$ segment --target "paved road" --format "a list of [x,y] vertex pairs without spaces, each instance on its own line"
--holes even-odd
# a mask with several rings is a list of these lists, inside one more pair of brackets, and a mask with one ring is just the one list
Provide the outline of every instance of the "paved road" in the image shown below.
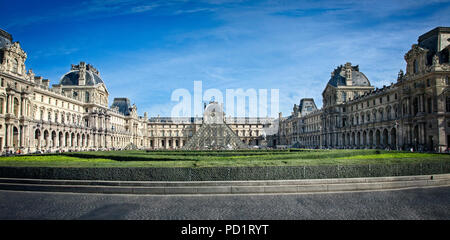
[[254,219],[450,219],[450,187],[441,187],[426,188],[384,191],[305,194],[264,195],[242,195],[166,196],[81,194],[0,191],[0,219],[183,219],[229,219],[233,220]]

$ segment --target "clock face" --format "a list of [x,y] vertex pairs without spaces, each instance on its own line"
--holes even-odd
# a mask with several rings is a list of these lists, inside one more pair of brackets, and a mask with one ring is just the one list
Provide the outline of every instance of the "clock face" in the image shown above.
[[211,114],[211,117],[214,117],[215,115],[215,113],[213,111]]

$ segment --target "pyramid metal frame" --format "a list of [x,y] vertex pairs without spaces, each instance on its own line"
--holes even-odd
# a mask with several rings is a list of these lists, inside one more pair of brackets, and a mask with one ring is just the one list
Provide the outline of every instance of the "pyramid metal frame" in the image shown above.
[[228,150],[243,149],[247,149],[250,147],[242,141],[229,126],[224,123],[203,123],[202,125],[183,147],[184,150]]

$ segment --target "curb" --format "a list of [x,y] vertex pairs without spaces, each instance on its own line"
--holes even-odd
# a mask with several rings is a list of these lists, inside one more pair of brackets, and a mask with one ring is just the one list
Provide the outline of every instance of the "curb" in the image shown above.
[[81,193],[122,194],[142,194],[159,195],[182,194],[246,194],[287,193],[309,193],[332,192],[395,189],[425,187],[450,185],[450,174],[441,174],[437,175],[425,175],[393,177],[355,178],[296,180],[243,181],[213,181],[179,182],[127,181],[100,181],[78,180],[58,180],[36,179],[0,178],[0,190],[21,191],[58,192]]

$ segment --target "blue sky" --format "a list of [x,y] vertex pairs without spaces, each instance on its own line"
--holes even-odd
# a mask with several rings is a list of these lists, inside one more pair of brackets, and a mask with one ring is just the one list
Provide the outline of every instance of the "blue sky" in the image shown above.
[[313,97],[318,107],[322,106],[321,94],[334,68],[347,62],[357,65],[376,88],[395,82],[398,71],[405,68],[404,55],[417,40],[418,36],[438,26],[450,26],[450,2],[429,0],[407,1],[274,1],[182,0],[145,1],[135,0],[35,1],[10,1],[0,0],[0,28],[10,32],[28,54],[27,69],[32,68],[35,73],[51,80],[51,84],[57,84],[61,76],[70,70],[70,65],[84,61],[93,65],[98,69],[110,93],[110,104],[114,97],[129,97],[132,103],[136,103],[140,116],[146,111],[151,116],[170,116],[171,107],[177,104],[170,101],[171,93],[178,88],[186,88],[193,94],[193,81],[203,81],[203,89],[216,88],[225,93],[225,89],[280,89],[280,109],[285,117],[291,113],[293,105],[302,98]]

